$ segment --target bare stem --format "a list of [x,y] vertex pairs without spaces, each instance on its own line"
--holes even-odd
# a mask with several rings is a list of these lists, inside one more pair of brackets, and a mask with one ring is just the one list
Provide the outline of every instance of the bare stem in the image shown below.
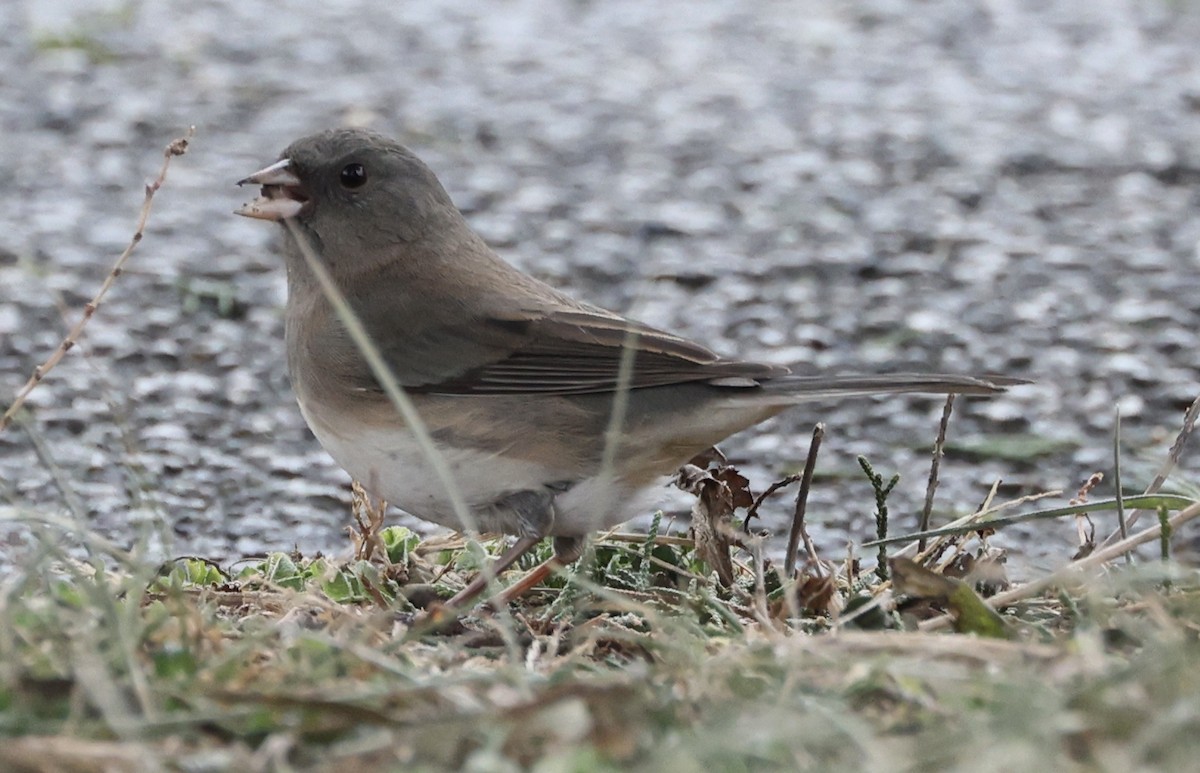
[[808,556],[818,577],[822,575],[819,558],[814,544],[806,528],[806,516],[807,502],[814,474],[816,461],[825,431],[824,423],[819,423],[813,429],[812,438],[795,503],[793,517],[785,554],[784,571],[790,577],[794,573],[796,558],[800,541],[803,540]]
[[[931,468],[919,525],[919,530],[923,532],[929,529],[930,521],[934,498],[939,480],[940,461],[943,455],[947,429],[952,412],[955,398],[955,394],[948,394],[946,400],[932,454]],[[927,543],[923,537],[918,543],[918,552],[923,552]]]
[[118,258],[91,301],[86,304],[79,319],[47,360],[36,368],[0,419],[0,433],[5,430],[26,401],[29,395],[77,342],[84,329],[95,313],[107,293],[123,271],[124,265],[136,247],[142,240],[149,217],[154,196],[164,183],[172,158],[185,154],[196,127],[189,127],[184,136],[174,140],[164,148],[163,160],[158,176],[146,185],[144,199],[135,230],[130,242]]

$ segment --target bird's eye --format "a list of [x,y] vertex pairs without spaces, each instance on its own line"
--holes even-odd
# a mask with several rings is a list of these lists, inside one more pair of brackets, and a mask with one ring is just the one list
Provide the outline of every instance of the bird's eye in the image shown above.
[[351,189],[355,189],[364,185],[367,181],[367,173],[364,165],[357,163],[350,163],[343,167],[340,173],[340,181],[344,188]]

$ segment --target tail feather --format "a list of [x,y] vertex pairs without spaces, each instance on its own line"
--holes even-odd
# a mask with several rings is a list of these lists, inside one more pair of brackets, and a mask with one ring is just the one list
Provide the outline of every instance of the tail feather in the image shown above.
[[994,394],[1006,391],[1008,387],[1028,383],[1025,379],[991,375],[979,377],[949,374],[925,374],[898,373],[875,375],[815,376],[790,375],[760,380],[760,385],[765,392],[787,396],[792,399],[814,399],[896,393],[953,394]]

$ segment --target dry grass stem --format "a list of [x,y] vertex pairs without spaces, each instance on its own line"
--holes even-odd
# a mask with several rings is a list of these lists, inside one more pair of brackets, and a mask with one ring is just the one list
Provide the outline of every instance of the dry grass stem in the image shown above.
[[[1164,461],[1151,483],[1145,489],[1144,494],[1155,494],[1160,490],[1178,464],[1185,446],[1194,430],[1197,419],[1200,415],[1200,397],[1196,397],[1185,413],[1183,424]],[[1131,527],[1141,515],[1141,511],[1135,510],[1129,513],[1125,522],[1125,528]],[[1105,539],[1102,545],[1106,546],[1123,536],[1119,527]]]
[[[1114,544],[1100,549],[1088,555],[1072,562],[1047,576],[993,596],[986,601],[995,610],[1035,596],[1050,588],[1078,581],[1085,573],[1119,557],[1139,546],[1159,539],[1163,527],[1157,524]],[[1200,515],[1200,503],[1196,503],[1182,510],[1167,520],[1167,527],[1173,531]],[[948,615],[944,615],[924,622],[920,625],[921,630],[930,631],[944,628],[952,622]]]
[[1062,649],[1054,645],[998,639],[960,636],[948,636],[919,631],[909,632],[902,631],[885,633],[852,631],[842,629],[827,637],[795,637],[789,640],[799,647],[813,651],[831,650],[842,655],[853,653],[864,655],[901,654],[940,659],[951,658],[983,664],[1009,663],[1031,659],[1052,661],[1063,657]]

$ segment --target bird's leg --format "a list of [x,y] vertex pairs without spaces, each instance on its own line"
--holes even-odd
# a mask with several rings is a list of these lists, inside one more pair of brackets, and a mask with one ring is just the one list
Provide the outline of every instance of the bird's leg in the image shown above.
[[453,608],[466,606],[484,591],[492,580],[535,547],[550,530],[554,521],[554,491],[549,489],[520,491],[507,496],[495,503],[494,508],[504,513],[516,516],[520,536],[517,541],[494,561],[491,566],[481,572],[465,587],[446,602],[446,606]]
[[554,542],[554,555],[548,560],[531,570],[527,575],[492,598],[488,600],[487,606],[498,608],[518,598],[546,579],[550,574],[575,562],[582,554],[586,539],[577,537],[555,537]]
[[524,555],[535,547],[540,542],[541,537],[536,536],[520,537],[514,544],[503,553],[486,569],[478,573],[465,587],[445,603],[447,607],[456,608],[463,607],[472,601],[484,591],[495,577],[518,561]]

